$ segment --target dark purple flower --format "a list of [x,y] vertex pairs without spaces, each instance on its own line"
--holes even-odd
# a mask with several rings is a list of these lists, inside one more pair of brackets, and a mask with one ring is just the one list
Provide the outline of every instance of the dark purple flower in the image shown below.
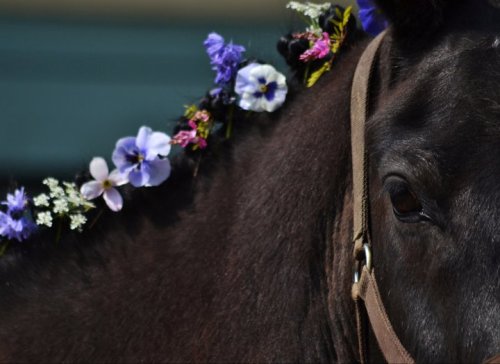
[[224,38],[218,34],[214,32],[213,32],[208,35],[208,36],[206,40],[204,41],[204,45],[209,56],[212,61],[219,53],[224,46]]
[[384,30],[388,26],[388,22],[378,8],[374,5],[372,0],[357,0],[359,8],[359,17],[362,24],[364,30],[371,35],[375,36]]
[[118,140],[112,156],[112,160],[121,173],[128,178],[129,182],[135,187],[148,186],[156,186],[162,183],[169,177],[171,169],[169,160],[165,158],[169,153],[171,148],[171,140],[169,136],[160,132],[154,132],[149,128],[144,126],[139,129],[137,137],[128,137]]
[[212,68],[216,73],[215,83],[220,85],[224,85],[230,83],[235,75],[238,69],[238,67],[242,59],[242,54],[245,50],[245,48],[241,46],[230,43],[225,46],[217,58],[212,63]]
[[212,68],[216,73],[215,83],[222,86],[229,84],[235,76],[239,65],[242,60],[242,54],[245,50],[244,46],[235,45],[231,42],[224,46],[224,39],[216,33],[210,33],[204,43],[206,49],[209,56]]
[[28,238],[36,228],[36,226],[29,217],[23,216],[16,218],[12,216],[8,213],[0,212],[0,236],[6,237],[8,239],[15,239],[19,241],[22,241]]
[[15,194],[7,194],[7,201],[1,203],[4,205],[6,205],[9,213],[20,213],[24,210],[28,203],[28,199],[27,196],[24,191],[24,187],[19,188],[21,189],[16,189],[14,193]]

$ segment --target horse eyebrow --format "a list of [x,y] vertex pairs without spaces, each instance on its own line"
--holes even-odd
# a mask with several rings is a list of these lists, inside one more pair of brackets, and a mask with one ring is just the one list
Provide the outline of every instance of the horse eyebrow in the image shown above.
[[414,148],[410,154],[404,142],[399,145],[397,145],[381,154],[378,166],[379,177],[382,178],[392,174],[401,176],[408,180],[412,185],[429,186],[434,186],[435,189],[440,189],[442,183],[441,172],[439,166],[439,162],[435,152],[429,149]]

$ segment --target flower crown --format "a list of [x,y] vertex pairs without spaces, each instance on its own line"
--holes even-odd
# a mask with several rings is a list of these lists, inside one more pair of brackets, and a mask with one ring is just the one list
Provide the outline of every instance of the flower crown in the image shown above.
[[[120,193],[120,187],[127,184],[137,188],[161,185],[170,176],[171,166],[168,156],[173,146],[182,147],[187,155],[201,154],[217,136],[227,140],[232,136],[234,112],[274,112],[284,104],[288,91],[287,78],[271,65],[243,58],[246,50],[243,46],[227,42],[218,33],[210,33],[203,43],[215,74],[214,86],[197,105],[187,106],[175,129],[173,137],[145,126],[140,127],[137,135],[118,139],[111,159],[115,167],[111,172],[104,157],[96,157],[91,160],[89,170],[92,179],[79,186],[72,182],[61,182],[53,178],[47,178],[42,181],[48,191],[31,198],[22,187],[7,195],[6,200],[1,202],[0,219],[0,256],[12,243],[24,241],[41,229],[59,226],[55,240],[59,239],[63,225],[67,225],[70,230],[82,231],[86,225],[93,226],[100,214],[89,225],[88,213],[97,207],[93,201],[101,196],[109,209],[116,212],[123,208],[123,199]],[[356,26],[349,6],[345,9],[328,3],[322,4],[288,2],[287,8],[294,10],[303,17],[308,27],[303,31],[290,34],[279,40],[278,49],[298,75],[302,77],[307,88],[313,86],[325,72],[329,71]],[[369,0],[358,0],[362,25],[371,35],[380,32],[387,24]]]

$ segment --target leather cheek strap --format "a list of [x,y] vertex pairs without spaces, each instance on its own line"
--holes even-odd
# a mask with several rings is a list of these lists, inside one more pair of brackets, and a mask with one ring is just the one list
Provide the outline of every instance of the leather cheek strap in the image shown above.
[[364,302],[371,326],[380,348],[386,360],[390,363],[414,363],[414,361],[399,340],[389,320],[382,302],[373,270],[370,272],[365,265],[362,270],[361,277],[359,281],[352,286],[352,296],[355,301],[360,300]]
[[[371,75],[373,70],[378,50],[385,34],[383,31],[368,46],[359,61],[355,72],[351,96],[351,137],[353,180],[353,227],[354,259],[362,264],[364,247],[370,247],[369,231],[368,194],[368,160],[366,150],[365,131]],[[392,327],[383,305],[373,272],[365,266],[362,270],[360,280],[353,285],[352,293],[356,306],[357,333],[359,346],[360,361],[364,364],[367,360],[364,327],[363,320],[364,314],[361,308],[363,302],[369,319],[380,348],[388,363],[414,363],[414,361],[402,345]]]

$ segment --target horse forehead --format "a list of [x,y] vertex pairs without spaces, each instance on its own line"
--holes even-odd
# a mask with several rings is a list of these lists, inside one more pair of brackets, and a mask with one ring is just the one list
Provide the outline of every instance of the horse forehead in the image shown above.
[[432,179],[437,180],[442,173],[440,166],[460,170],[465,164],[486,163],[492,154],[500,154],[500,53],[499,49],[500,37],[479,35],[474,38],[461,36],[448,40],[422,60],[412,69],[407,78],[394,88],[393,94],[384,101],[368,124],[369,148],[379,163],[379,167],[389,170],[395,165],[412,170],[412,174],[421,174],[422,170],[432,175]]

